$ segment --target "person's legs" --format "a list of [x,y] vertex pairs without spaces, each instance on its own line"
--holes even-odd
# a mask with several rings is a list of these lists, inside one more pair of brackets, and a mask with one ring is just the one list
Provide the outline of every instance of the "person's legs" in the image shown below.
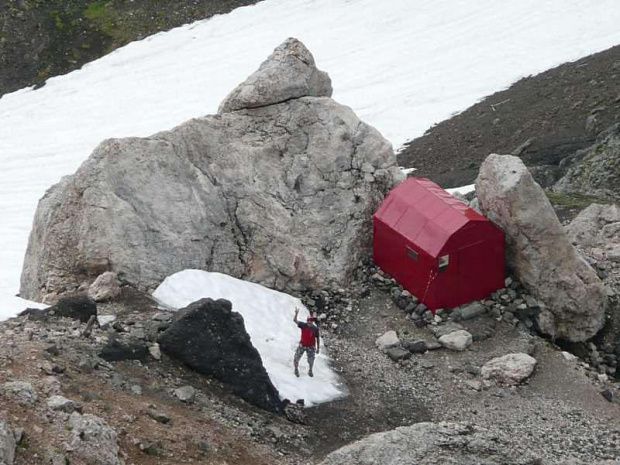
[[295,352],[294,359],[294,364],[295,374],[298,378],[299,376],[299,372],[298,370],[299,362],[304,352],[303,348],[300,343],[297,348]]
[[309,367],[309,369],[308,373],[310,377],[313,377],[313,368],[315,357],[316,351],[314,347],[307,347],[306,350]]

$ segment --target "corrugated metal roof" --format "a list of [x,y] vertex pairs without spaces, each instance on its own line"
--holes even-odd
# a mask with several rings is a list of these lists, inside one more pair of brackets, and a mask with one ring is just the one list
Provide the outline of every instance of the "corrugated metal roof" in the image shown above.
[[436,184],[426,178],[409,178],[391,191],[374,216],[405,237],[433,257],[437,256],[452,234],[471,221],[487,221],[484,217],[461,201],[453,196]]

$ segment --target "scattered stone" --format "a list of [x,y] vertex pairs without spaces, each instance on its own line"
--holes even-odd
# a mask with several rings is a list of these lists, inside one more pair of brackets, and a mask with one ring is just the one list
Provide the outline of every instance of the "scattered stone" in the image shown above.
[[487,312],[484,305],[478,302],[476,302],[460,308],[459,307],[458,311],[462,320],[467,320],[472,319]]
[[196,389],[191,386],[185,386],[175,389],[174,394],[177,398],[183,402],[188,403],[193,403],[196,397]]
[[449,334],[453,332],[464,330],[464,327],[457,323],[449,322],[445,324],[438,326],[430,326],[429,329],[435,336],[435,337],[439,338],[445,335]]
[[150,404],[147,410],[147,414],[152,418],[158,422],[164,424],[168,424],[171,420],[169,416],[164,412],[160,410],[155,406]]
[[102,349],[98,356],[105,360],[110,361],[138,360],[145,364],[148,360],[149,356],[149,350],[145,343],[131,336],[125,337],[115,333],[110,335],[107,343]]
[[121,288],[117,278],[117,274],[111,271],[107,271],[97,277],[97,278],[89,288],[88,291],[88,296],[96,302],[101,302],[116,299],[121,293]]
[[494,379],[498,384],[509,385],[516,385],[522,382],[530,376],[533,372],[537,361],[529,355],[522,353],[515,353],[492,359],[483,366],[481,370],[482,377],[485,379]]
[[10,426],[4,421],[0,421],[0,465],[13,465],[14,461],[17,444],[15,439],[14,432]]
[[68,413],[72,413],[77,410],[81,410],[82,406],[79,404],[71,400],[59,395],[54,395],[47,400],[47,404],[50,409],[56,411],[62,411]]
[[74,411],[69,418],[69,425],[71,428],[71,434],[68,443],[71,460],[73,463],[73,457],[80,459],[88,463],[107,465],[124,465],[124,461],[118,458],[119,448],[117,442],[117,434],[104,420],[96,416],[89,414],[82,415]]
[[38,399],[38,397],[31,383],[20,381],[16,381],[14,382],[8,382],[0,386],[0,394],[9,399],[25,407],[34,407]]
[[458,330],[442,336],[439,338],[439,342],[445,347],[451,350],[460,351],[466,350],[472,343],[473,339],[472,335],[468,332],[464,330]]
[[140,441],[138,445],[139,449],[143,452],[148,455],[159,457],[163,456],[162,444],[160,440],[149,440],[145,441]]
[[376,339],[375,344],[381,351],[385,352],[389,349],[396,346],[400,345],[400,341],[395,331],[389,331]]
[[399,347],[393,347],[386,350],[388,357],[394,361],[396,361],[404,359],[408,359],[412,354],[410,351]]
[[49,377],[44,378],[41,384],[41,388],[43,393],[48,396],[60,395],[61,391],[61,384],[57,377],[51,376],[47,376]]
[[161,352],[160,347],[158,343],[153,343],[155,344],[150,345],[148,349],[150,354],[154,359],[158,361],[161,360]]
[[288,401],[285,401],[284,411],[286,418],[290,421],[294,423],[303,424],[308,424],[308,419],[304,407],[304,403],[302,399],[301,399],[296,402],[292,403]]
[[402,340],[401,343],[402,347],[407,350],[413,354],[418,354],[426,352],[428,349],[426,341],[422,340]]

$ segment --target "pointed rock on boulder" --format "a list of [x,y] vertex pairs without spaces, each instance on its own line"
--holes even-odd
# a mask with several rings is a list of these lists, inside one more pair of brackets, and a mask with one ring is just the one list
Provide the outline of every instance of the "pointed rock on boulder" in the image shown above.
[[255,73],[231,92],[221,104],[217,113],[221,114],[243,109],[251,109],[284,102],[291,99],[310,96],[315,97],[331,97],[332,93],[331,80],[327,74],[316,67],[313,55],[300,41],[294,38],[289,38],[279,46],[274,51]]

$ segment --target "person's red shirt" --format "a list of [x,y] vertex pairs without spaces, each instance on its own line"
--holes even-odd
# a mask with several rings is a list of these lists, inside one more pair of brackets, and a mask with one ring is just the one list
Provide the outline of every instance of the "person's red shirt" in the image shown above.
[[318,326],[314,325],[310,325],[309,323],[298,322],[298,326],[301,330],[301,340],[300,342],[303,347],[314,347],[316,343],[316,338],[319,337],[319,330]]

